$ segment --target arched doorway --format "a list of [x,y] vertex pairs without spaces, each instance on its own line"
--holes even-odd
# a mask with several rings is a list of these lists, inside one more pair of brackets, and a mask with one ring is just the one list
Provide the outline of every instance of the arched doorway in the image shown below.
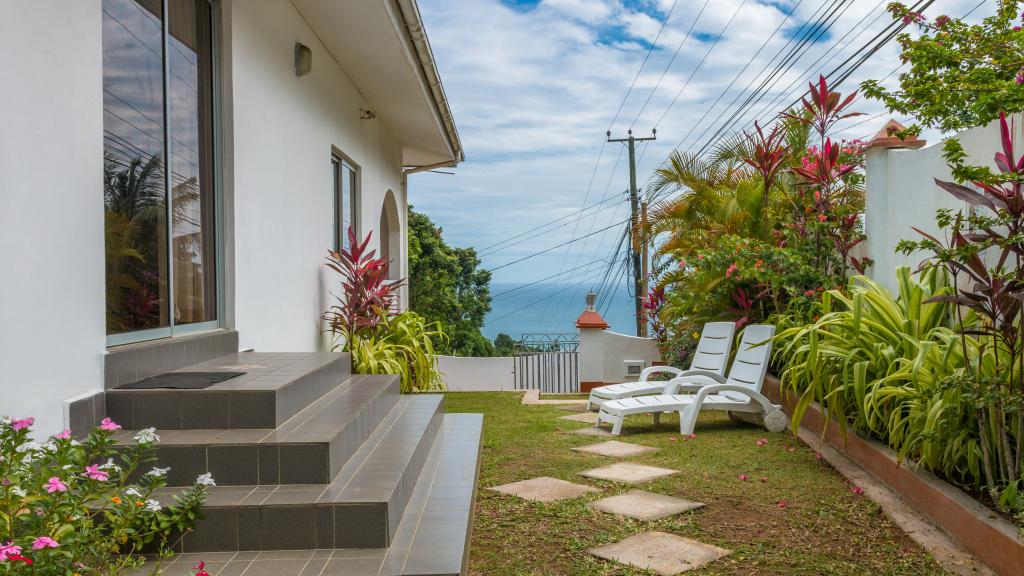
[[402,254],[401,245],[401,224],[397,204],[393,192],[389,189],[386,193],[381,211],[379,228],[380,240],[380,256],[390,262],[388,280],[396,280],[400,278],[402,266],[401,258]]

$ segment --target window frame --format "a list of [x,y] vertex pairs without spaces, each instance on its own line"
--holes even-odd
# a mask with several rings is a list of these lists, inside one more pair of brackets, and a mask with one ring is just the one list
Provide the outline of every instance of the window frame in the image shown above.
[[355,232],[357,239],[361,239],[361,230],[359,212],[361,189],[361,167],[336,147],[332,146],[331,150],[330,159],[332,166],[332,216],[333,226],[332,249],[339,251],[344,247],[347,241],[347,232],[344,228],[344,211],[339,215],[339,204],[344,210],[343,199],[342,177],[346,168],[352,173],[352,181],[350,185],[350,195],[347,207],[350,215],[349,224]]
[[[224,260],[226,256],[224,242],[223,198],[222,55],[222,12],[220,0],[205,0],[210,9],[211,75],[212,107],[211,114],[213,178],[210,184],[214,207],[213,225],[215,238],[213,275],[216,295],[215,320],[182,324],[176,324],[174,320],[174,267],[169,254],[167,277],[168,290],[169,326],[105,335],[107,348],[129,344],[176,337],[224,328],[226,311],[224,282],[225,278]],[[161,17],[164,113],[163,133],[164,157],[168,157],[170,146],[170,60],[167,56],[170,52],[170,35],[169,0],[161,0],[162,18]],[[168,251],[170,247],[173,223],[172,202],[173,195],[171,179],[164,177],[168,229]],[[104,306],[106,306],[106,294],[104,294]]]

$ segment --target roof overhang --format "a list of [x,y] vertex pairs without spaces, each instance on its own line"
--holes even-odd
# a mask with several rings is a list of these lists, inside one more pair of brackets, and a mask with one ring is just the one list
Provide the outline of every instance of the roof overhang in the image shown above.
[[410,167],[457,164],[464,159],[462,147],[415,0],[369,0],[361,2],[312,0],[293,0],[294,4],[368,102],[376,117],[403,145],[403,165]]

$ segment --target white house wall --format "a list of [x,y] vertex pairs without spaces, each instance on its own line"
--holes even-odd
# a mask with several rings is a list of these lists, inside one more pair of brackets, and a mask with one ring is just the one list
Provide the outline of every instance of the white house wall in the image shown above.
[[6,80],[0,94],[0,224],[0,386],[4,392],[0,415],[35,416],[39,430],[56,431],[64,427],[62,399],[102,387],[101,355],[105,348],[103,193],[102,51],[99,0],[34,0],[30,2],[5,2],[0,9],[0,67]]
[[[406,202],[401,177],[402,149],[378,120],[360,120],[360,108],[371,108],[291,3],[274,0],[235,0],[230,7],[230,46],[233,134],[234,296],[235,322],[243,350],[306,351],[325,346],[319,316],[332,301],[327,291],[336,285],[337,276],[325,270],[322,260],[332,243],[332,178],[330,170],[331,148],[339,150],[360,168],[359,233],[376,232],[386,191],[394,190],[404,231]],[[298,41],[312,49],[312,72],[304,77],[295,76],[293,46]],[[402,237],[401,267],[404,277],[406,243]]]

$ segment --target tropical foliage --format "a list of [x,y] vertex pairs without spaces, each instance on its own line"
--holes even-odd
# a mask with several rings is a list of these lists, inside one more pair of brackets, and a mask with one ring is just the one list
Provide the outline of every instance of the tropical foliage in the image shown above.
[[445,345],[447,338],[438,322],[431,322],[414,312],[396,313],[397,289],[403,281],[388,281],[389,261],[376,257],[376,251],[369,249],[372,233],[359,241],[351,227],[348,231],[348,247],[329,251],[326,266],[341,275],[341,292],[335,296],[338,301],[323,315],[328,329],[336,338],[334,348],[351,352],[354,371],[364,374],[395,374],[400,376],[402,392],[419,392],[443,390],[443,384],[437,362],[435,347],[438,343]]
[[[976,25],[942,15],[932,20],[900,3],[894,3],[889,6],[891,12],[906,23],[916,23],[921,33],[915,37],[908,33],[900,34],[898,41],[902,49],[901,60],[910,64],[910,69],[899,75],[899,87],[891,90],[883,89],[879,81],[869,80],[862,84],[865,95],[883,101],[890,110],[913,116],[924,126],[950,132],[987,124],[998,117],[1001,112],[1015,112],[1024,110],[1024,33],[1021,28],[1024,18],[1019,0],[999,0],[996,13]],[[920,127],[914,126],[907,131],[916,132]]]
[[656,196],[675,192],[676,197],[655,207],[650,225],[652,235],[662,239],[657,254],[671,264],[658,267],[657,287],[644,302],[652,317],[652,332],[659,336],[665,361],[682,364],[695,341],[694,334],[704,322],[729,318],[741,325],[785,312],[800,313],[808,321],[816,314],[815,297],[823,290],[843,285],[851,270],[861,272],[871,263],[855,255],[854,249],[864,238],[859,215],[863,210],[863,146],[859,141],[833,142],[830,135],[839,121],[858,115],[848,109],[857,94],[845,96],[831,90],[823,77],[811,85],[800,109],[788,111],[769,130],[756,123],[754,132],[720,144],[709,158],[676,152],[657,173],[651,192]]
[[410,207],[408,216],[409,238],[409,289],[410,309],[430,321],[439,323],[448,336],[446,341],[438,343],[438,353],[465,356],[493,356],[496,352],[494,346],[481,332],[485,318],[491,307],[490,284],[490,272],[480,268],[481,262],[474,249],[453,247],[445,242],[441,230],[426,215],[416,212]]
[[116,576],[142,564],[142,552],[155,553],[158,558],[168,556],[183,535],[192,529],[213,479],[207,474],[202,476],[171,505],[159,502],[153,493],[166,485],[165,469],[153,468],[146,471],[145,466],[155,460],[154,444],[160,440],[153,429],[138,431],[135,445],[127,449],[115,446],[112,434],[121,427],[107,418],[81,442],[72,438],[68,429],[42,442],[34,442],[30,436],[34,418],[15,419],[5,418],[0,422],[0,476],[3,480],[0,490],[0,575],[66,576],[70,574],[98,574]]

